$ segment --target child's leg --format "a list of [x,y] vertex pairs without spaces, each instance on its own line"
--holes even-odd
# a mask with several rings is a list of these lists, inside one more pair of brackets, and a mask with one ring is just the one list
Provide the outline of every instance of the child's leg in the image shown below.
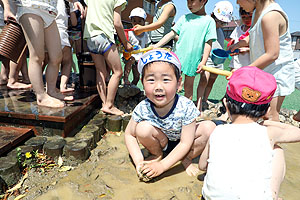
[[278,121],[279,123],[279,113],[283,102],[285,98],[285,96],[280,96],[273,98],[270,104],[270,109],[268,113],[267,112],[267,117],[269,120]]
[[123,73],[121,65],[121,63],[118,51],[116,47],[116,45],[112,45],[112,47],[104,54],[105,60],[107,64],[112,71],[112,75],[108,83],[107,90],[107,96],[106,101],[103,106],[102,110],[109,113],[119,115],[125,114],[123,112],[118,109],[114,106],[114,101],[118,86]]
[[1,59],[2,64],[1,66],[0,81],[0,85],[6,85],[8,82],[9,66],[10,60],[9,60],[5,58],[2,61]]
[[211,73],[210,73],[207,86],[206,86],[203,98],[203,102],[206,102],[208,99],[210,93],[212,89],[214,83],[217,78],[218,75]]
[[71,92],[75,90],[72,88],[67,88],[67,83],[70,75],[72,62],[72,51],[70,47],[68,46],[64,46],[63,50],[63,57],[61,65],[61,76],[60,91],[63,92]]
[[140,77],[140,73],[138,71],[137,67],[137,63],[133,65],[132,69],[133,75],[133,79],[132,84],[137,85],[139,81]]
[[59,70],[59,66],[62,61],[62,54],[60,38],[59,32],[55,20],[49,27],[45,28],[44,35],[45,33],[45,44],[48,51],[49,61],[48,60],[48,65],[46,69],[46,79],[47,93],[51,96],[61,100],[72,100],[75,98],[72,96],[66,96],[62,94],[57,90],[56,85]]
[[124,75],[123,80],[125,85],[129,85],[130,83],[130,81],[128,79],[130,72],[132,68],[132,66],[135,61],[134,57],[130,57],[127,61],[124,68]]
[[26,89],[31,88],[31,84],[20,83],[18,80],[19,76],[19,72],[21,68],[22,67],[24,62],[27,62],[25,53],[24,51],[20,58],[19,63],[17,64],[11,61],[10,64],[10,68],[9,77],[7,85],[8,88],[13,89]]
[[168,142],[168,138],[166,136],[162,131],[157,128],[153,126],[148,122],[144,121],[137,124],[136,129],[136,137],[141,144],[153,155],[146,160],[150,162],[155,161],[162,159],[163,154],[162,149],[166,146]]
[[194,81],[195,77],[193,77],[185,75],[184,86],[185,90],[185,94],[184,96],[190,99],[191,101],[193,97],[193,89]]
[[187,155],[182,161],[182,163],[188,175],[193,176],[197,175],[199,171],[199,169],[198,168],[193,166],[192,163],[192,159],[193,159],[200,155],[203,151],[206,145],[210,135],[213,131],[215,129],[216,125],[214,122],[210,121],[204,121],[197,123],[196,127],[195,138],[193,145],[191,149]]
[[21,59],[22,59],[21,74],[22,72],[22,82],[28,84],[30,84],[30,81],[28,73],[27,57],[27,50],[26,50],[23,55]]
[[207,86],[210,74],[210,73],[206,71],[201,73],[200,81],[197,89],[197,109],[200,111],[202,111],[202,103],[205,90]]
[[102,101],[102,108],[105,103],[106,101],[106,84],[105,80],[107,72],[106,69],[106,65],[104,56],[97,54],[91,53],[92,58],[94,62],[96,69],[96,75],[97,89],[100,97]]
[[[44,23],[41,17],[33,14],[24,14],[20,19],[20,23],[23,29],[26,40],[29,50],[30,54],[29,65],[29,77],[32,84],[33,88],[36,93],[37,97],[37,104],[42,106],[53,107],[63,107],[64,103],[57,99],[50,96],[45,92],[44,87],[42,75],[42,65],[44,58],[45,54],[44,47]],[[52,39],[51,42],[56,42],[56,40]]]
[[273,199],[277,200],[278,199],[278,195],[280,188],[280,186],[284,178],[286,170],[284,153],[283,149],[280,146],[276,145],[275,144],[274,151],[273,149],[274,153],[272,163],[272,170],[271,185],[272,195]]

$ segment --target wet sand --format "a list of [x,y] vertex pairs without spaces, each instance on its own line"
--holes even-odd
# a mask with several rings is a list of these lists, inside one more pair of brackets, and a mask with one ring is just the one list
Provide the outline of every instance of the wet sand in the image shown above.
[[[171,169],[149,183],[140,182],[136,175],[134,167],[129,158],[127,150],[124,143],[124,134],[112,134],[108,133],[98,144],[97,148],[93,150],[90,159],[73,170],[68,172],[50,173],[45,177],[40,177],[40,183],[35,186],[29,186],[27,195],[25,199],[37,199],[41,200],[50,199],[64,200],[85,199],[113,199],[120,200],[126,199],[143,200],[194,199],[201,199],[201,193],[203,172],[197,177],[189,177],[184,170],[181,164],[177,164]],[[286,177],[282,185],[280,193],[280,197],[286,200],[299,200],[300,192],[300,143],[295,144],[288,144],[282,145],[285,150],[287,169]],[[35,180],[30,178],[25,185]]]

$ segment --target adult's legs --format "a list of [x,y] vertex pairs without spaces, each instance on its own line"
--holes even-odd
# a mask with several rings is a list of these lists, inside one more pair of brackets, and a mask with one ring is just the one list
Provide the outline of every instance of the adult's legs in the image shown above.
[[[42,106],[53,107],[63,107],[64,103],[56,98],[49,96],[46,92],[44,88],[42,74],[42,64],[44,60],[44,46],[45,42],[44,37],[44,23],[41,17],[33,14],[24,14],[20,19],[20,23],[24,32],[25,37],[27,42],[30,54],[29,63],[29,77],[37,97],[37,104]],[[56,42],[53,38],[50,42]]]
[[193,99],[193,89],[194,81],[195,77],[185,75],[184,85],[185,91],[185,95],[183,95],[191,100]]
[[282,105],[285,98],[285,96],[279,96],[274,98],[273,98],[270,104],[270,110],[267,114],[267,117],[271,120],[276,121],[280,121],[279,119],[279,115],[280,109]]
[[61,65],[61,74],[60,91],[63,92],[71,92],[75,90],[72,88],[67,88],[67,83],[69,79],[71,70],[72,62],[72,51],[70,47],[66,46],[65,46],[62,51],[63,51],[63,57]]
[[272,163],[272,170],[271,185],[272,195],[273,199],[278,199],[278,195],[280,188],[280,186],[284,178],[286,170],[285,160],[284,153],[283,149],[279,146],[277,145],[276,144],[274,148],[273,152],[274,151]]
[[198,174],[199,170],[198,168],[192,165],[192,159],[193,159],[200,155],[203,151],[211,134],[215,128],[216,126],[216,124],[214,122],[210,121],[202,121],[198,123],[197,123],[196,127],[195,138],[193,145],[191,149],[187,155],[182,161],[182,163],[186,171],[189,176],[194,176]]

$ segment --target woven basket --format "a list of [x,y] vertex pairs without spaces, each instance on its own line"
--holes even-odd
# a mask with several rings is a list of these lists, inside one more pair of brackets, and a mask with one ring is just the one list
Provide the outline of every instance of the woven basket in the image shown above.
[[8,20],[7,23],[0,34],[0,54],[1,56],[13,61],[13,62],[18,63],[20,57],[22,53],[25,49],[26,47],[26,43],[24,35],[21,27],[16,21]]

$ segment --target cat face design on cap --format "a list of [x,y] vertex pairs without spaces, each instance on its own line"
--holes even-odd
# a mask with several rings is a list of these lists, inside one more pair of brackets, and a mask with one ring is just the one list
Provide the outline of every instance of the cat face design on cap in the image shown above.
[[261,96],[261,92],[260,92],[256,90],[251,89],[247,87],[244,87],[242,90],[242,98],[247,101],[250,102],[257,102],[260,96]]

